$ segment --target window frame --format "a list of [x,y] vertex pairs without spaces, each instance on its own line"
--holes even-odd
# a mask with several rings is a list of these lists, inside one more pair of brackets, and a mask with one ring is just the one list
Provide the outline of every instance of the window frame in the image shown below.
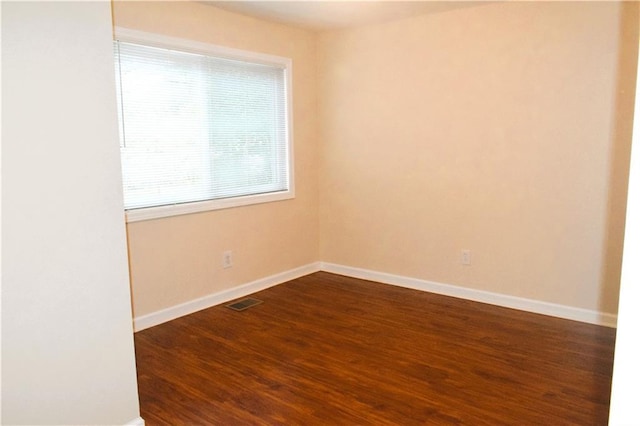
[[287,171],[288,189],[281,191],[208,200],[129,209],[125,209],[125,218],[127,223],[175,216],[230,208],[286,200],[295,198],[295,186],[294,165],[292,77],[292,60],[289,58],[243,50],[185,39],[138,31],[119,27],[114,27],[114,40],[168,49],[177,50],[235,60],[280,67],[284,69],[284,73],[286,120]]

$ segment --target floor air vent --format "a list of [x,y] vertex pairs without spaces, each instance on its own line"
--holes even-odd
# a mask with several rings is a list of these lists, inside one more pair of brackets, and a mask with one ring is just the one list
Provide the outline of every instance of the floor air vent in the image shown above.
[[257,299],[251,298],[246,298],[227,305],[225,306],[236,311],[242,311],[251,307],[259,304],[263,302],[262,301]]

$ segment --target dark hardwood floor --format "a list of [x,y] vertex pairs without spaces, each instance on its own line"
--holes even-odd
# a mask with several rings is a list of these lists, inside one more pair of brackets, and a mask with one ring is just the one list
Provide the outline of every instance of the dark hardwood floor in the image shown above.
[[135,338],[141,411],[147,425],[414,425],[607,425],[615,330],[319,272],[254,294],[265,302],[239,313],[220,305],[137,333]]

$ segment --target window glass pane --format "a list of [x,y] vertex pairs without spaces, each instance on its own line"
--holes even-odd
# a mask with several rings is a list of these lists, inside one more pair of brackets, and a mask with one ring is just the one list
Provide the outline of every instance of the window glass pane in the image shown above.
[[119,87],[119,108],[121,116],[121,146],[125,203],[127,209],[166,205],[288,190],[289,185],[285,68],[277,67],[116,41],[116,70]]

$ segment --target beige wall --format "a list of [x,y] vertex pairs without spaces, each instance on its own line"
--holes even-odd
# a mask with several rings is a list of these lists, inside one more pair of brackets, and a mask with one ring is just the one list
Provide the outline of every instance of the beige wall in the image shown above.
[[[316,86],[315,38],[312,33],[245,17],[199,3],[183,2],[128,2],[116,1],[113,6],[115,26],[293,58],[293,79],[295,178],[296,198],[292,200],[128,224],[131,276],[135,316],[140,316],[307,264],[318,260],[318,223]],[[234,266],[230,269],[222,269],[222,254],[223,250],[233,250]]]
[[55,425],[117,425],[136,420],[139,416],[125,235],[115,99],[110,6],[108,2],[2,2],[2,387],[2,424]]
[[[185,2],[114,2],[114,24],[118,26],[294,58],[294,130],[297,196],[294,200],[128,224],[131,273],[135,316],[141,316],[318,260],[608,313],[616,313],[620,270],[636,60],[637,21],[635,4],[600,3],[494,3],[349,30],[314,33],[242,16],[199,3]],[[221,267],[222,250],[234,251],[234,267],[226,270]],[[472,250],[472,266],[459,265],[460,250]]]
[[[598,311],[616,313],[621,255],[637,36],[637,17],[622,23],[622,7],[615,3],[549,3],[513,2],[484,5],[351,30],[329,32],[319,36],[320,196],[320,258],[324,261]],[[472,266],[462,266],[459,261],[461,248],[472,250]]]

